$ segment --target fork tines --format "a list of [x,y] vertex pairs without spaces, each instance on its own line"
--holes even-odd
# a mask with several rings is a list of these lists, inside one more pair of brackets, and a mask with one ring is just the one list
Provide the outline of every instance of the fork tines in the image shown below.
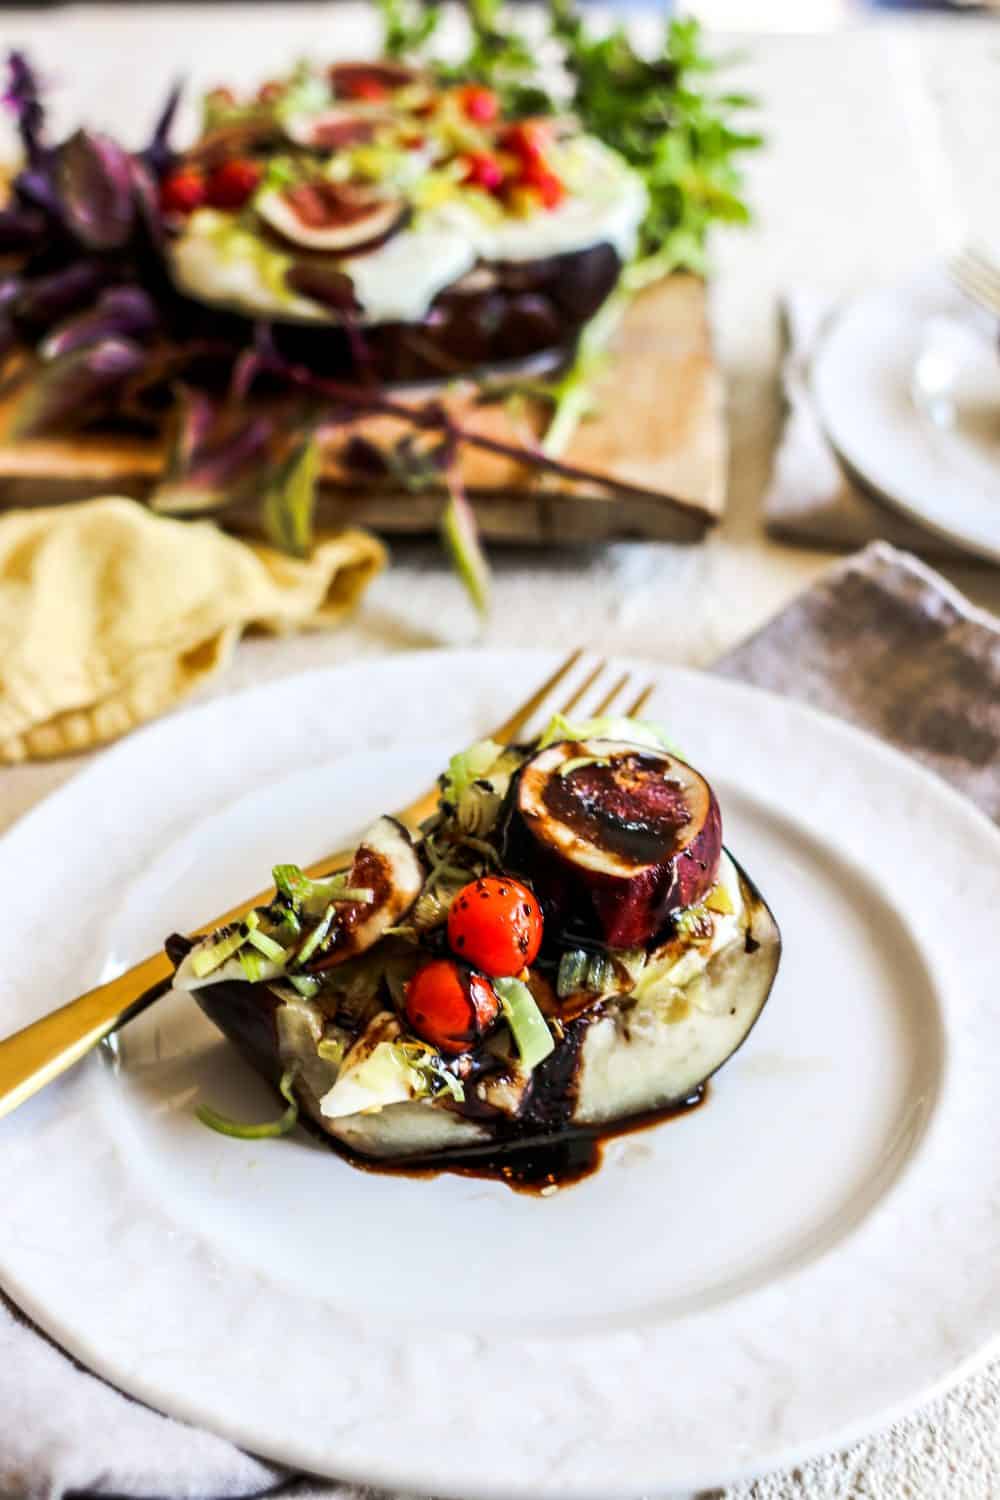
[[949,275],[954,283],[967,297],[992,315],[1000,316],[1000,266],[984,251],[974,246],[966,246],[948,262]]

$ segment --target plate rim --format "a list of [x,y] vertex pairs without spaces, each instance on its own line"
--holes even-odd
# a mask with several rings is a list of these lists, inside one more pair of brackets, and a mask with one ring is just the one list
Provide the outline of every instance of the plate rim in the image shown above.
[[[898,283],[880,286],[851,297],[834,310],[809,360],[809,382],[821,428],[837,458],[861,486],[870,490],[874,498],[939,539],[952,544],[969,557],[1000,563],[1000,521],[996,528],[996,541],[949,524],[925,509],[922,501],[907,497],[894,486],[889,475],[873,472],[863,456],[857,454],[852,436],[854,429],[846,427],[840,403],[830,397],[830,387],[824,375],[831,350],[850,337],[855,326],[872,308],[883,309],[890,301],[927,300],[935,289],[944,297],[948,291],[941,275],[924,273]],[[945,465],[935,459],[933,472],[946,484],[950,482]],[[899,357],[880,360],[881,369],[898,367]]]
[[[466,659],[480,670],[484,657],[538,661],[540,674],[560,655],[556,651],[501,649],[423,652],[369,659],[307,670],[277,681],[258,684],[228,698],[212,700],[142,730],[109,751],[19,818],[4,835],[6,845],[31,836],[33,823],[50,814],[51,807],[78,797],[89,781],[104,779],[107,767],[145,753],[145,745],[168,725],[185,725],[188,736],[236,700],[267,699],[278,689],[292,694],[302,683],[377,670],[396,672],[404,665],[418,672],[445,660]],[[982,811],[933,772],[875,736],[807,704],[722,675],[631,656],[616,657],[612,665],[641,665],[652,673],[661,689],[690,680],[709,684],[752,705],[764,699],[782,714],[817,723],[820,734],[834,735],[882,761],[889,772],[903,770],[904,778],[931,790],[930,795],[943,800],[991,844],[1000,868],[1000,831]],[[771,1463],[792,1463],[847,1442],[908,1411],[947,1388],[990,1356],[995,1337],[937,1379],[847,1426],[797,1444],[785,1444]],[[336,1477],[352,1482],[398,1487],[404,1481],[401,1470],[339,1465]],[[492,1484],[477,1478],[472,1491],[478,1495],[540,1494],[539,1479]],[[697,1484],[729,1482],[760,1473],[761,1463],[751,1459],[744,1465],[713,1469],[713,1477],[701,1476],[690,1481]],[[453,1486],[439,1473],[433,1485],[440,1494],[469,1495],[469,1481],[459,1479]],[[568,1486],[562,1481],[555,1490],[543,1483],[544,1492],[580,1496],[606,1492],[606,1486],[591,1492],[577,1481]],[[213,1419],[209,1428],[246,1447],[248,1434],[236,1423],[228,1430]],[[17,1287],[17,1301],[45,1328],[45,1312]],[[174,1401],[168,1409],[186,1420],[204,1425],[204,1414]],[[301,1458],[268,1444],[266,1452],[279,1461],[301,1465]],[[650,1488],[647,1479],[639,1479],[633,1488],[621,1488],[622,1495]],[[63,1348],[74,1349],[63,1329],[54,1335]],[[142,1388],[136,1378],[127,1389]]]

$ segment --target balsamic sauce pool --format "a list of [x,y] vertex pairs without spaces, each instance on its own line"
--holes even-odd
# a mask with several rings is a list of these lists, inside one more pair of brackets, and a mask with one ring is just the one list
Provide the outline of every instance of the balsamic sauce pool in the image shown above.
[[684,1101],[661,1109],[648,1111],[623,1121],[601,1126],[562,1128],[558,1134],[548,1133],[484,1147],[475,1147],[430,1161],[417,1159],[388,1164],[352,1151],[317,1129],[316,1133],[327,1146],[364,1172],[426,1180],[445,1173],[504,1183],[515,1192],[542,1198],[592,1176],[601,1166],[606,1145],[611,1141],[691,1113],[703,1106],[710,1090],[707,1082]]

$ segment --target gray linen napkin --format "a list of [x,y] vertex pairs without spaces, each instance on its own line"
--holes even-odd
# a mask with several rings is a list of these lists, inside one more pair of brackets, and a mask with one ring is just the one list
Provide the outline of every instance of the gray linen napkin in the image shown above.
[[[833,566],[819,582],[716,666],[720,673],[807,701],[879,735],[932,768],[1000,822],[1000,621],[973,607],[943,579],[914,558],[880,542]],[[62,1500],[66,1496],[137,1497],[141,1500],[226,1500],[276,1491],[299,1500],[361,1500],[357,1491],[326,1482],[295,1479],[215,1438],[154,1413],[79,1368],[0,1301],[0,1495],[6,1500]],[[905,1494],[916,1500],[982,1500],[1000,1472],[1000,1364],[965,1383],[935,1406],[849,1450],[720,1494],[726,1500],[844,1500]]]
[[835,301],[812,289],[796,288],[781,303],[785,346],[781,375],[787,414],[763,504],[766,530],[780,540],[849,549],[878,538],[940,558],[968,557],[961,550],[904,518],[868,490],[843,466],[831,445],[820,422],[810,384],[810,367],[820,342],[837,310]]

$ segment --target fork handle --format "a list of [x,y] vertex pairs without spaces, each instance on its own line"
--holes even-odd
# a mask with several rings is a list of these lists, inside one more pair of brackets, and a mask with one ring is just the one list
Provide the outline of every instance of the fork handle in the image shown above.
[[165,953],[157,953],[120,976],[76,998],[0,1042],[0,1117],[10,1112],[73,1065],[119,1025],[135,1016],[170,989],[174,969]]
[[[104,1038],[170,990],[174,967],[162,950],[105,983],[85,993],[0,1042],[0,1119],[80,1060]],[[273,891],[263,891],[197,930],[200,936],[245,917],[253,908],[267,903]],[[350,867],[354,849],[332,855],[305,870],[311,878],[320,878]]]

